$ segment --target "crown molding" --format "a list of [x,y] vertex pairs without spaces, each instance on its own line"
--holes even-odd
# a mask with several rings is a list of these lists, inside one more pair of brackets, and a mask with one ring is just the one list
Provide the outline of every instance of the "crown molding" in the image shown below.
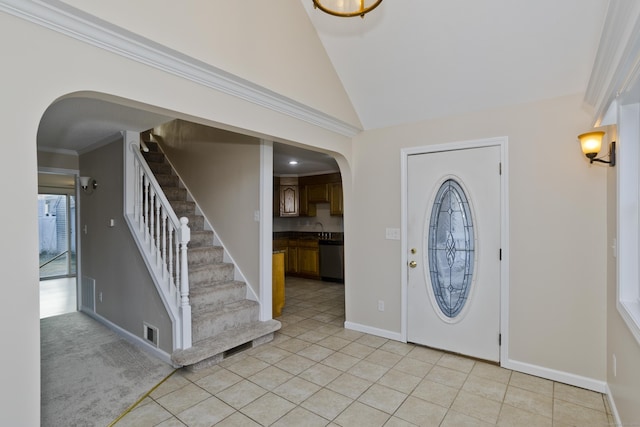
[[619,97],[631,89],[640,82],[640,2],[610,1],[608,7],[600,41],[591,75],[584,98],[585,102],[595,108],[594,126],[604,125],[610,108]]
[[0,0],[0,11],[10,14],[100,48],[235,97],[320,127],[347,137],[352,137],[359,133],[362,129],[315,109],[220,69],[128,31],[68,5],[58,0]]

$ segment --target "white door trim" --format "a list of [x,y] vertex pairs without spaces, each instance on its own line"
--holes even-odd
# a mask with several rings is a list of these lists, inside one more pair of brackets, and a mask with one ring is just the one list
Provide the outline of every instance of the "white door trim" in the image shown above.
[[501,364],[508,360],[509,332],[509,250],[508,181],[508,138],[505,136],[485,139],[438,144],[407,148],[401,149],[401,277],[401,311],[402,315],[401,322],[401,334],[403,342],[407,342],[407,323],[408,311],[407,307],[408,285],[408,244],[407,240],[408,192],[408,157],[412,155],[446,151],[495,146],[500,146],[501,178],[501,238],[502,260],[500,268],[501,283],[500,296],[500,332],[502,336],[500,351],[500,358]]

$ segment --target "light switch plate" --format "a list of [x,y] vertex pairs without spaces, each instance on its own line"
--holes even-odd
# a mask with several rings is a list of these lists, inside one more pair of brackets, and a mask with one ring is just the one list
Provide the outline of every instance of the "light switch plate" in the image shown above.
[[391,240],[400,240],[400,229],[396,228],[386,228],[386,232],[385,235],[386,239]]

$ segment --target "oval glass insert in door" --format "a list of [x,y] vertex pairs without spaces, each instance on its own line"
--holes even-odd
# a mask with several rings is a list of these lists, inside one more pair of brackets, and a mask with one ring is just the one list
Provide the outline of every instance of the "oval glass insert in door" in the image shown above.
[[453,321],[461,314],[469,298],[473,280],[475,252],[474,235],[474,226],[469,201],[461,185],[454,179],[444,180],[437,193],[432,207],[429,223],[427,253],[432,292],[429,292],[439,309],[444,320]]

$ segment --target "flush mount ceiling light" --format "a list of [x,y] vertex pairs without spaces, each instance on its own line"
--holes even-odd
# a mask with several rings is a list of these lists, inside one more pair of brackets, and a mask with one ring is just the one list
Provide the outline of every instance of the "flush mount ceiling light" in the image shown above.
[[614,140],[609,146],[609,160],[604,160],[601,158],[596,158],[601,149],[603,136],[606,133],[602,131],[592,131],[579,135],[578,138],[580,142],[582,150],[586,157],[590,160],[590,164],[596,162],[605,163],[612,167],[616,165],[616,146]]
[[319,9],[326,13],[340,17],[351,17],[360,16],[364,19],[364,15],[377,7],[383,0],[312,0],[315,8]]

